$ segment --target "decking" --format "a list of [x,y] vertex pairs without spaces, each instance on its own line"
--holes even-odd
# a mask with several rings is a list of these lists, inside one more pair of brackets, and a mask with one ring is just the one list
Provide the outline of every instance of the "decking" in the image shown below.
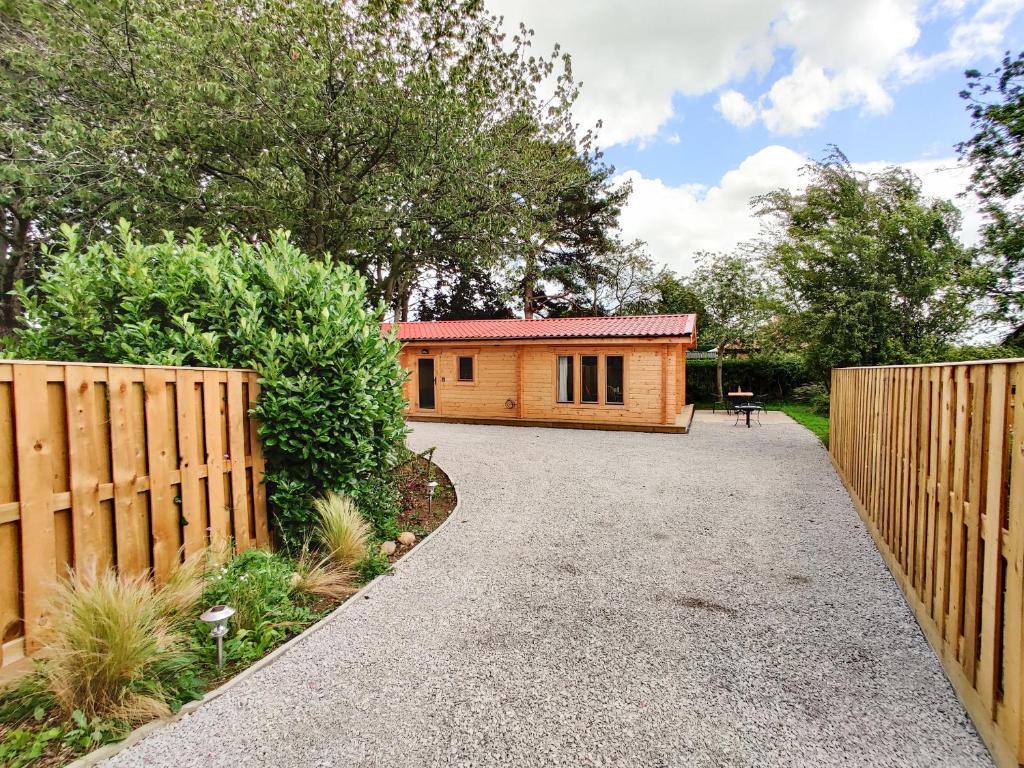
[[694,409],[692,403],[684,406],[671,424],[651,424],[643,423],[635,424],[619,422],[585,422],[560,419],[529,419],[433,415],[420,412],[407,414],[407,421],[473,424],[571,429],[684,434],[690,432]]

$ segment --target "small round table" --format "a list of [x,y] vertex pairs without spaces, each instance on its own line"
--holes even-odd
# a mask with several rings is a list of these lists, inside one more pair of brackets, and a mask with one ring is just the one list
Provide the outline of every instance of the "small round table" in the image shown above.
[[755,404],[751,404],[742,404],[735,406],[735,409],[741,412],[745,415],[747,429],[751,427],[751,414],[760,410],[760,406]]

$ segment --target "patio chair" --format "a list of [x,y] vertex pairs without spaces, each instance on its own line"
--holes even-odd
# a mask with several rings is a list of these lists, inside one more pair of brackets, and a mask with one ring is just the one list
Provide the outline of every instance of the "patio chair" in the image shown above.
[[721,409],[730,415],[734,413],[734,403],[730,400],[726,398],[724,399],[716,399],[712,403],[712,412],[714,413]]

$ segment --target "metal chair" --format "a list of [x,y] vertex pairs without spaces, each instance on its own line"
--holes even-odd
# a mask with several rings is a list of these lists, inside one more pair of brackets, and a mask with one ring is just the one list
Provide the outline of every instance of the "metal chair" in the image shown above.
[[735,413],[734,404],[730,399],[724,398],[726,399],[717,399],[712,402],[712,412],[715,413],[720,408],[724,410],[728,414]]

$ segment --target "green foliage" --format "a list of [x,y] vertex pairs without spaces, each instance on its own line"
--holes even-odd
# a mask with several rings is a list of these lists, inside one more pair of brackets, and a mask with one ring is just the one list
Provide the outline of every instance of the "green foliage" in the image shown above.
[[932,354],[966,328],[979,277],[971,254],[956,239],[960,215],[952,203],[923,198],[919,180],[906,169],[892,168],[876,174],[858,173],[836,149],[825,161],[807,166],[808,186],[799,194],[780,189],[756,199],[760,214],[771,216],[779,223],[775,234],[764,243],[766,261],[780,282],[780,336],[804,344],[808,366],[814,376],[824,383],[832,367],[909,362]]
[[400,505],[394,467],[401,463],[404,444],[400,448],[393,465],[387,472],[367,478],[356,490],[354,497],[360,512],[373,528],[374,536],[381,540],[393,540],[398,536],[397,518],[400,511]]
[[[209,576],[203,597],[204,605],[228,604],[237,611],[230,621],[231,631],[224,643],[226,662],[242,667],[250,665],[288,637],[298,633],[319,616],[294,590],[293,577],[295,565],[289,558],[260,550],[251,549],[236,556]],[[196,620],[193,635],[194,646],[208,664],[214,662],[215,648],[209,637],[209,625]]]
[[[228,235],[208,244],[197,232],[180,241],[169,235],[159,242],[144,245],[123,221],[111,238],[83,245],[76,230],[65,228],[63,243],[45,251],[44,265],[36,285],[19,291],[25,310],[21,327],[6,342],[6,356],[33,359],[255,368],[261,375],[262,393],[255,407],[267,461],[267,480],[276,528],[287,545],[298,545],[311,520],[310,499],[332,489],[347,492],[368,503],[379,496],[381,479],[404,441],[402,371],[397,361],[398,343],[380,334],[381,310],[367,310],[365,281],[346,265],[308,257],[278,231],[258,246]],[[384,522],[386,513],[374,507],[371,516]]]
[[28,264],[39,243],[53,238],[61,221],[79,222],[87,234],[106,231],[121,216],[135,222],[144,238],[154,239],[166,228],[181,233],[194,226],[263,238],[278,227],[289,230],[298,246],[315,257],[330,252],[366,276],[371,297],[402,307],[419,279],[437,263],[456,256],[486,267],[534,252],[537,236],[547,240],[559,221],[586,235],[593,211],[572,201],[594,201],[588,186],[594,178],[600,187],[612,170],[587,171],[596,159],[585,133],[578,140],[570,110],[577,93],[568,58],[559,49],[547,56],[532,49],[530,31],[507,35],[479,0],[425,0],[263,3],[258,0],[196,0],[185,5],[169,0],[70,2],[63,0],[0,2],[0,46],[4,76],[0,78],[1,205],[0,236]]
[[356,564],[354,569],[359,583],[367,583],[378,576],[389,572],[390,568],[390,563],[387,557],[377,548],[371,547],[366,556]]
[[825,386],[817,382],[797,387],[793,390],[792,397],[797,403],[806,404],[813,413],[824,416],[830,415],[830,396],[829,392]]
[[[740,389],[753,392],[758,396],[765,395],[770,402],[788,399],[795,388],[810,382],[810,375],[802,357],[794,354],[781,354],[770,356],[755,355],[748,358],[728,358],[723,361],[723,385],[726,390]],[[717,361],[712,359],[696,359],[686,361],[687,402],[708,402],[714,400],[717,394],[716,375]]]
[[1024,52],[1013,56],[1007,51],[999,67],[987,75],[975,70],[966,71],[967,85],[960,95],[967,101],[975,134],[957,147],[961,155],[972,167],[972,190],[980,198],[986,221],[983,231],[983,252],[989,269],[986,296],[989,302],[987,315],[992,320],[1011,323],[1019,333],[1024,327],[1024,210],[1020,194],[1024,188],[1024,133],[1021,129],[1024,118]]
[[[633,315],[666,314],[698,314],[698,323],[702,323],[705,314],[703,302],[689,281],[678,277],[666,268],[651,278],[644,287],[643,293],[633,301],[628,302],[622,309],[622,314]],[[698,343],[701,348],[715,347],[715,343],[705,339],[703,333],[698,332]]]
[[994,360],[1024,357],[1024,350],[1017,346],[1005,345],[951,345],[943,348],[922,359],[913,361],[919,363],[946,362],[958,362],[980,360]]
[[54,726],[35,729],[31,728],[15,728],[5,735],[0,744],[0,764],[9,768],[21,768],[29,765],[43,755],[52,742],[59,740],[62,734],[62,728]]

